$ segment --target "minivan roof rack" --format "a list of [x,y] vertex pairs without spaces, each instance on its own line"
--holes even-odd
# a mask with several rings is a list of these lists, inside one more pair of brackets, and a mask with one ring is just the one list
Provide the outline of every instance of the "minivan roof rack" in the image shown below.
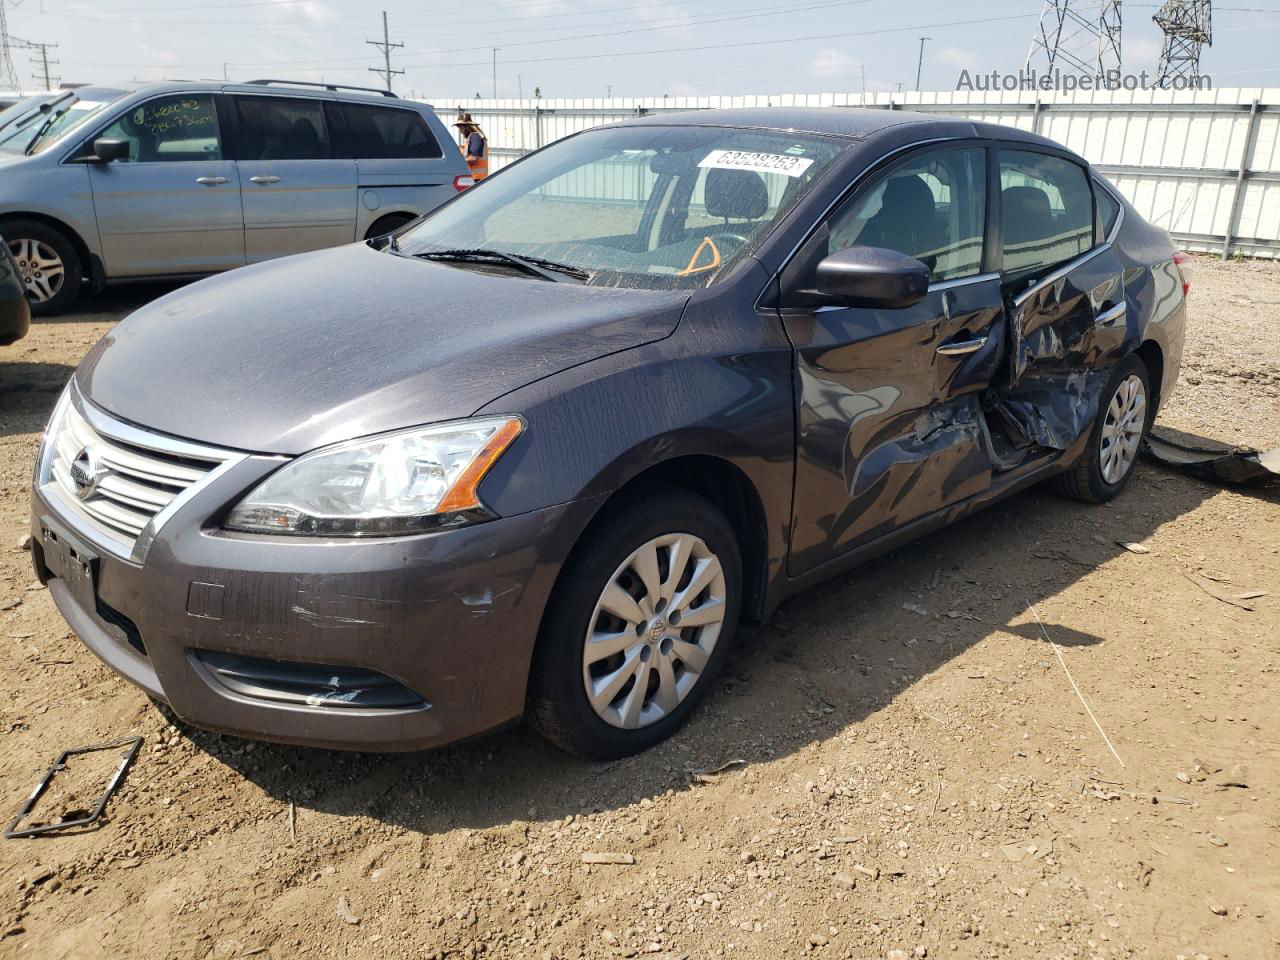
[[396,94],[388,90],[340,84],[274,79],[257,79],[245,82],[250,85],[286,85],[299,86],[323,89],[333,92],[341,90],[355,91],[380,95],[385,97],[398,98]]

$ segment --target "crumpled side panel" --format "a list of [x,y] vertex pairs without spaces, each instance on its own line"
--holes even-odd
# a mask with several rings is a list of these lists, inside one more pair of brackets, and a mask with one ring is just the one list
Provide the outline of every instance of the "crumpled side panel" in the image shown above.
[[1027,440],[1044,448],[1065,450],[1085,431],[1089,429],[1097,413],[1098,398],[1106,370],[1094,368],[1078,371],[1062,380],[1054,379],[1037,384],[1025,384],[999,404],[1001,411]]
[[1010,307],[1009,351],[1007,383],[994,397],[994,406],[1014,431],[1036,446],[1064,451],[1089,428],[1097,412],[1098,395],[1108,367],[1140,342],[1139,310],[1117,311],[1125,301],[1125,287],[1117,258],[1105,249],[1062,276],[1021,296]]

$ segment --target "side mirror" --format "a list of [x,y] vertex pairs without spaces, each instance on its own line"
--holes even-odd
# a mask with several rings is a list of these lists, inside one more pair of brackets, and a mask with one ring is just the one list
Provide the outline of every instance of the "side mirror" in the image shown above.
[[844,306],[893,309],[911,306],[921,301],[928,291],[930,270],[923,262],[895,251],[875,247],[855,246],[831,254],[817,264],[815,289],[825,302]]
[[118,160],[127,160],[130,155],[131,146],[128,140],[100,138],[93,142],[93,153],[97,160],[103,163],[107,163]]

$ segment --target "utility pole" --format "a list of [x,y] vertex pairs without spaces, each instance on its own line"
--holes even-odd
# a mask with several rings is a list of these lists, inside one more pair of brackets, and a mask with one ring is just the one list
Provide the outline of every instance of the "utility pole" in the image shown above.
[[48,57],[48,50],[57,46],[57,44],[45,43],[28,43],[29,49],[38,50],[40,59],[41,73],[33,74],[33,79],[43,80],[45,90],[52,90],[56,87],[54,81],[50,76],[49,67],[61,63],[55,60],[50,61]]
[[492,50],[492,79],[493,97],[496,101],[498,95],[497,92],[496,67],[496,57],[497,53],[500,48],[494,47]]
[[384,77],[386,90],[392,92],[392,76],[404,74],[404,70],[393,70],[391,66],[391,49],[396,48],[404,48],[404,43],[390,43],[387,16],[386,11],[382,11],[382,19],[384,34],[382,42],[367,40],[367,44],[379,49],[384,55],[384,68],[367,68],[371,71]]
[[921,37],[916,81],[915,89],[920,92],[920,87],[924,48],[925,42],[932,39],[931,37]]

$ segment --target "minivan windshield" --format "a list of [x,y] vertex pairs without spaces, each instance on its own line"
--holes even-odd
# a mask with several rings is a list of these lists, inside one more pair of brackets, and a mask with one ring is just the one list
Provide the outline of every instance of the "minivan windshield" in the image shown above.
[[99,114],[123,95],[123,91],[84,88],[54,104],[52,109],[41,114],[39,118],[29,129],[29,135],[10,139],[0,145],[0,153],[35,155],[40,153]]
[[469,264],[498,262],[481,254],[503,254],[523,258],[596,285],[649,289],[696,288],[708,285],[753,249],[831,164],[843,147],[839,140],[812,135],[703,126],[645,126],[594,129],[541,150],[465,193],[399,237],[392,250],[404,255]]

